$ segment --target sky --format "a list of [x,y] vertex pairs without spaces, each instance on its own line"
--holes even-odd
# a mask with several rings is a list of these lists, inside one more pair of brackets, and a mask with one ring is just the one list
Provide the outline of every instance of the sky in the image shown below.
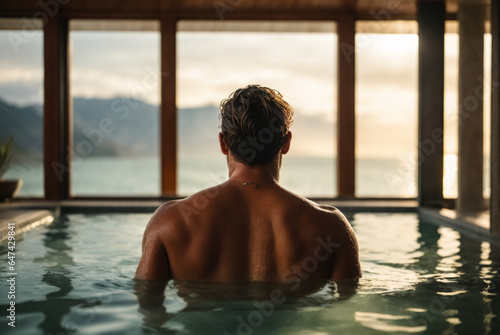
[[[336,43],[336,33],[177,32],[177,104],[179,108],[217,105],[237,88],[253,83],[277,89],[295,109],[296,123],[292,129],[297,154],[335,156],[335,143],[333,133],[317,132],[312,128],[298,125],[302,115],[310,115],[335,129],[336,113]],[[417,140],[418,35],[357,34],[356,58],[356,154],[363,157],[391,157],[402,159],[415,153]],[[160,36],[158,32],[93,32],[75,31],[70,33],[70,86],[72,96],[110,98],[118,95],[138,98],[153,104],[159,104],[160,52]],[[43,67],[42,36],[40,32],[32,33],[29,38],[12,31],[0,31],[0,98],[18,105],[41,104],[43,100]],[[444,132],[449,135],[445,144],[447,152],[456,153],[456,122],[458,39],[448,33],[446,45],[446,111],[448,124]]]

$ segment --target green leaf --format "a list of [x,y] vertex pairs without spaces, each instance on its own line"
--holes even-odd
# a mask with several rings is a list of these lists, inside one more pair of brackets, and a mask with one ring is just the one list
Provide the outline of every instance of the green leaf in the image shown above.
[[10,164],[10,161],[12,157],[11,147],[13,142],[13,135],[11,135],[6,145],[0,143],[0,180],[2,176],[5,172],[6,172]]

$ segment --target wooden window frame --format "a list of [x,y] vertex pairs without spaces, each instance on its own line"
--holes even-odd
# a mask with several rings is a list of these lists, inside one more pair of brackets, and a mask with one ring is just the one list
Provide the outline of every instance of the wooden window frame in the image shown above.
[[[177,118],[176,95],[176,42],[177,22],[181,20],[220,20],[216,13],[183,11],[143,12],[73,11],[63,12],[49,19],[44,26],[44,69],[45,73],[44,86],[45,97],[44,106],[44,165],[45,199],[54,201],[71,199],[168,199],[177,197]],[[72,197],[70,190],[71,157],[72,133],[69,91],[68,44],[68,22],[72,19],[82,19],[159,20],[161,40],[161,108],[160,125],[161,197]],[[356,15],[352,12],[338,11],[282,12],[277,13],[261,12],[240,12],[229,13],[225,19],[236,20],[327,21],[336,23],[338,40],[337,49],[337,69],[337,91],[331,94],[338,94],[337,105],[337,196],[333,198],[315,198],[318,199],[355,199],[355,67],[354,63],[355,37],[355,23],[359,20],[373,20],[373,17]],[[2,17],[30,17],[31,11],[2,12]],[[55,173],[54,164],[68,167],[62,179]],[[389,198],[362,198],[382,200],[408,200],[408,198]],[[413,20],[414,17],[396,16],[391,19]],[[346,45],[351,53],[349,58],[344,55]]]

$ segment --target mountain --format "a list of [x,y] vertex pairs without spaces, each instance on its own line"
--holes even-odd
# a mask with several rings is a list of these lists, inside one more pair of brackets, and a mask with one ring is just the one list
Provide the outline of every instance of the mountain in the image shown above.
[[0,139],[6,141],[12,135],[14,135],[14,141],[13,150],[24,156],[33,158],[40,159],[43,148],[43,115],[40,106],[33,106],[19,107],[8,104],[0,99]]
[[[111,99],[97,99],[77,98],[73,99],[73,142],[74,152],[82,156],[117,156],[124,155],[133,156],[157,154],[159,150],[159,107],[137,100],[118,97]],[[19,107],[0,100],[0,139],[7,140],[10,135],[14,135],[14,146],[18,155],[28,158],[40,159],[43,151],[43,108],[39,106],[33,106]],[[219,112],[217,106],[204,106],[206,107],[180,109],[178,113],[178,141],[186,152],[200,152],[206,144],[205,138],[212,138],[216,141],[219,122],[218,116]]]
[[159,108],[141,101],[120,97],[112,99],[97,99],[75,98],[73,102],[73,117],[74,121],[73,140],[75,151],[81,155],[85,155],[85,145],[91,143],[92,150],[91,155],[109,155],[113,156],[128,155],[150,155],[159,152],[159,144],[157,140],[159,135]]
[[219,152],[218,135],[220,131],[219,108],[216,106],[203,106],[205,107],[180,109],[177,116],[178,122],[178,148],[182,148],[182,153],[189,154],[206,153],[210,154]]
[[[73,99],[73,151],[80,156],[130,156],[153,155],[159,153],[159,107],[137,100],[120,97],[110,99],[80,98]],[[41,106],[18,107],[0,100],[0,138],[7,139],[12,133],[15,137],[14,143],[19,156],[38,159],[42,156],[43,146],[43,114]],[[182,153],[193,154],[217,152],[218,148],[217,134],[220,130],[219,110],[217,106],[203,106],[203,107],[179,109],[177,117],[178,133],[177,137],[178,147],[182,149]],[[316,115],[307,115],[296,113],[292,131],[301,134],[301,142],[295,141],[296,147],[308,147],[328,140],[332,135],[333,124]]]

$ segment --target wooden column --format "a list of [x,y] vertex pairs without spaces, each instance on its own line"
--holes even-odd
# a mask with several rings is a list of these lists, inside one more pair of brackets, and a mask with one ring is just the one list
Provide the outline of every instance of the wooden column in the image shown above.
[[492,60],[491,115],[491,186],[490,209],[490,230],[492,235],[500,238],[500,21],[500,5],[499,1],[491,1],[491,18],[492,50]]
[[161,22],[161,111],[160,121],[161,145],[161,192],[163,196],[171,196],[176,194],[177,170],[177,119],[176,96],[176,18],[171,16],[165,16]]
[[57,200],[68,199],[70,192],[70,171],[69,166],[71,157],[70,152],[70,133],[71,135],[68,89],[68,21],[57,15],[48,19],[44,28],[44,177],[45,199],[50,200]]
[[337,23],[338,47],[338,65],[337,69],[338,75],[337,85],[338,89],[337,124],[337,174],[338,198],[353,198],[355,195],[355,22],[354,15],[350,14],[345,14]]
[[419,26],[419,116],[418,141],[419,145],[418,152],[418,179],[419,203],[423,206],[441,206],[443,197],[443,146],[444,106],[444,40],[445,2],[429,1],[420,1],[417,5],[417,18]]
[[486,5],[480,1],[460,0],[458,14],[459,28],[459,119],[458,154],[458,189],[457,210],[464,211],[474,211],[484,209],[483,186],[483,98],[484,39],[486,11]]

